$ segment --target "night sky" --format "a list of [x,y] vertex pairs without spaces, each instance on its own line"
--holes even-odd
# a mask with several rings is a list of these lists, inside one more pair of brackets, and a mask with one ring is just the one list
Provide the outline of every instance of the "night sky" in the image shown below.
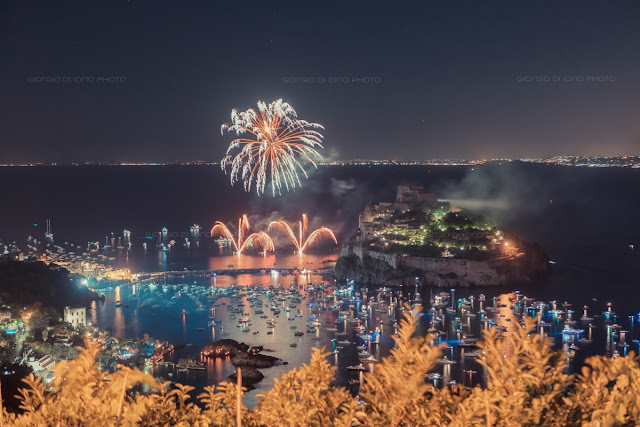
[[220,160],[230,139],[220,134],[220,125],[229,120],[231,108],[253,108],[257,100],[286,99],[302,118],[325,125],[325,156],[334,159],[522,158],[561,155],[640,155],[640,1],[525,1],[415,2],[371,1],[312,2],[124,1],[35,2],[11,0],[0,5],[0,162],[167,161]]

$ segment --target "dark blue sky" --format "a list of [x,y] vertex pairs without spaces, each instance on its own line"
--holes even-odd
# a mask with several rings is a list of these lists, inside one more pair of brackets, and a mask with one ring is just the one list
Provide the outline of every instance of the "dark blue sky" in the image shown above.
[[[539,1],[401,2],[382,1],[302,2],[112,1],[98,2],[4,1],[0,7],[0,161],[95,161],[220,160],[229,139],[220,135],[220,125],[229,119],[231,108],[252,108],[257,100],[286,99],[303,118],[326,125],[325,154],[338,158],[391,158],[395,159],[524,157],[569,154],[611,155],[640,154],[640,1]],[[84,83],[64,82],[83,77]],[[110,77],[120,82],[97,82]],[[306,84],[295,79],[317,79]],[[551,82],[521,81],[538,78]],[[334,83],[336,77],[348,83]]]

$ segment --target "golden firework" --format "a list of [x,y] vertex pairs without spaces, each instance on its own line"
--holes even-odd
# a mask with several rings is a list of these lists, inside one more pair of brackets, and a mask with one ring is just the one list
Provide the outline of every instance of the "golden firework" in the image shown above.
[[250,191],[254,181],[258,195],[264,192],[267,181],[272,183],[272,195],[281,194],[282,187],[289,191],[301,186],[299,171],[308,179],[304,165],[309,163],[316,167],[316,160],[323,160],[317,149],[322,147],[323,135],[314,129],[325,129],[320,125],[299,119],[295,110],[287,103],[280,99],[268,104],[258,101],[258,111],[251,109],[241,112],[234,108],[231,115],[232,123],[222,125],[221,130],[222,134],[228,131],[240,136],[231,142],[221,163],[222,169],[227,173],[227,166],[231,166],[230,177],[232,185],[240,179],[244,182],[245,191]]
[[301,253],[309,246],[317,240],[324,238],[329,238],[333,240],[335,244],[337,244],[337,240],[333,232],[329,228],[321,227],[310,233],[308,237],[304,240],[308,227],[308,219],[306,214],[302,214],[302,220],[298,222],[299,230],[299,236],[297,239],[293,230],[286,221],[281,220],[271,222],[268,227],[268,231],[275,229],[282,231],[294,244],[298,252]]
[[245,232],[249,230],[250,226],[247,215],[243,215],[238,222],[238,236],[236,240],[231,232],[225,224],[217,220],[211,231],[212,236],[219,234],[223,236],[231,242],[237,254],[241,254],[248,246],[258,245],[262,247],[264,252],[270,251],[274,252],[275,248],[272,239],[267,233],[263,232],[252,233],[245,238]]

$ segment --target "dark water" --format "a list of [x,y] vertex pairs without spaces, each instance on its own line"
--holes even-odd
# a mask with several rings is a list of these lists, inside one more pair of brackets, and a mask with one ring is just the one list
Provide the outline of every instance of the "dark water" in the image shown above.
[[[485,214],[526,240],[541,243],[555,263],[551,277],[537,283],[493,289],[457,290],[457,296],[485,293],[488,298],[517,289],[531,298],[547,301],[571,302],[579,319],[582,305],[590,305],[592,313],[601,313],[611,301],[622,327],[633,329],[628,316],[640,312],[640,226],[640,170],[569,168],[516,163],[470,167],[327,167],[319,168],[300,191],[277,198],[244,193],[240,187],[230,188],[227,178],[216,166],[0,168],[0,237],[23,242],[26,235],[42,236],[45,218],[51,218],[56,242],[69,241],[85,246],[89,240],[104,243],[106,236],[119,237],[125,228],[132,232],[132,250],[127,254],[114,251],[117,265],[141,271],[223,268],[318,267],[323,259],[336,259],[337,248],[328,243],[302,256],[294,255],[291,246],[278,241],[279,252],[265,257],[253,253],[238,257],[203,236],[200,247],[183,248],[182,243],[193,223],[198,223],[206,233],[217,219],[234,227],[240,215],[248,213],[253,231],[264,229],[268,220],[284,218],[291,223],[297,222],[303,212],[310,216],[310,229],[324,225],[334,229],[340,243],[357,228],[357,216],[367,202],[393,200],[397,185],[421,185],[445,198]],[[115,291],[91,311],[92,320],[118,337],[135,337],[145,333],[170,342],[190,344],[173,357],[199,353],[201,346],[215,337],[211,327],[199,333],[197,327],[205,327],[209,313],[178,304],[156,316],[141,308],[115,309]],[[307,362],[312,347],[331,345],[328,333],[315,342],[304,336],[296,348],[289,347],[292,333],[266,335],[266,329],[255,335],[243,333],[231,323],[228,337],[275,349],[274,355],[290,362],[287,366],[264,370],[266,378],[258,388],[269,388],[276,374]],[[190,382],[200,386],[218,381],[233,372],[231,364],[219,361],[204,372],[189,373],[190,380],[176,373],[172,380]],[[275,279],[270,276],[217,277],[218,285],[270,284]],[[166,227],[178,243],[170,253],[155,250],[155,236],[162,227]],[[599,328],[592,348],[583,354],[604,353],[606,330]],[[285,286],[298,286],[300,280],[316,282],[330,278],[292,276],[279,278]],[[356,362],[355,349],[337,362],[340,366]],[[124,287],[118,290],[120,299],[132,298],[133,289]],[[143,300],[149,289],[138,287],[135,295]],[[466,364],[456,366],[461,381]],[[349,375],[341,371],[338,381],[344,383]],[[381,356],[389,349],[387,343],[380,346]],[[197,285],[212,285],[211,281],[195,281]],[[148,242],[150,249],[144,252],[142,242]],[[162,367],[157,375],[167,376]],[[190,312],[183,318],[182,308]]]

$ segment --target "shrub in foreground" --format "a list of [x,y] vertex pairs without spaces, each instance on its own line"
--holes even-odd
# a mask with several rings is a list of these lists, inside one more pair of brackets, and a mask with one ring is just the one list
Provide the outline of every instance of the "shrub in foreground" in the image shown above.
[[568,374],[566,357],[563,352],[554,350],[548,340],[533,332],[536,324],[529,319],[502,336],[495,330],[487,331],[480,346],[483,353],[482,363],[487,386],[435,388],[425,380],[425,374],[434,369],[441,356],[441,348],[430,345],[433,337],[415,337],[418,316],[411,311],[402,322],[392,354],[376,365],[374,374],[365,374],[365,383],[360,393],[361,403],[343,388],[330,386],[336,369],[326,361],[328,354],[315,348],[310,363],[282,375],[251,410],[241,402],[245,392],[232,382],[208,387],[197,397],[203,405],[197,406],[189,400],[193,387],[180,385],[170,391],[168,382],[161,384],[139,370],[121,367],[113,374],[100,371],[96,362],[100,348],[87,342],[76,360],[59,363],[50,389],[44,386],[39,378],[29,376],[20,395],[22,414],[12,414],[3,409],[3,424],[21,426],[165,426],[236,426],[238,413],[243,426],[413,426],[436,425],[468,426],[477,425],[506,426],[537,425],[554,426],[577,425],[593,426],[636,425],[640,422],[640,367],[635,355],[613,359],[601,356],[591,357],[579,374]]

